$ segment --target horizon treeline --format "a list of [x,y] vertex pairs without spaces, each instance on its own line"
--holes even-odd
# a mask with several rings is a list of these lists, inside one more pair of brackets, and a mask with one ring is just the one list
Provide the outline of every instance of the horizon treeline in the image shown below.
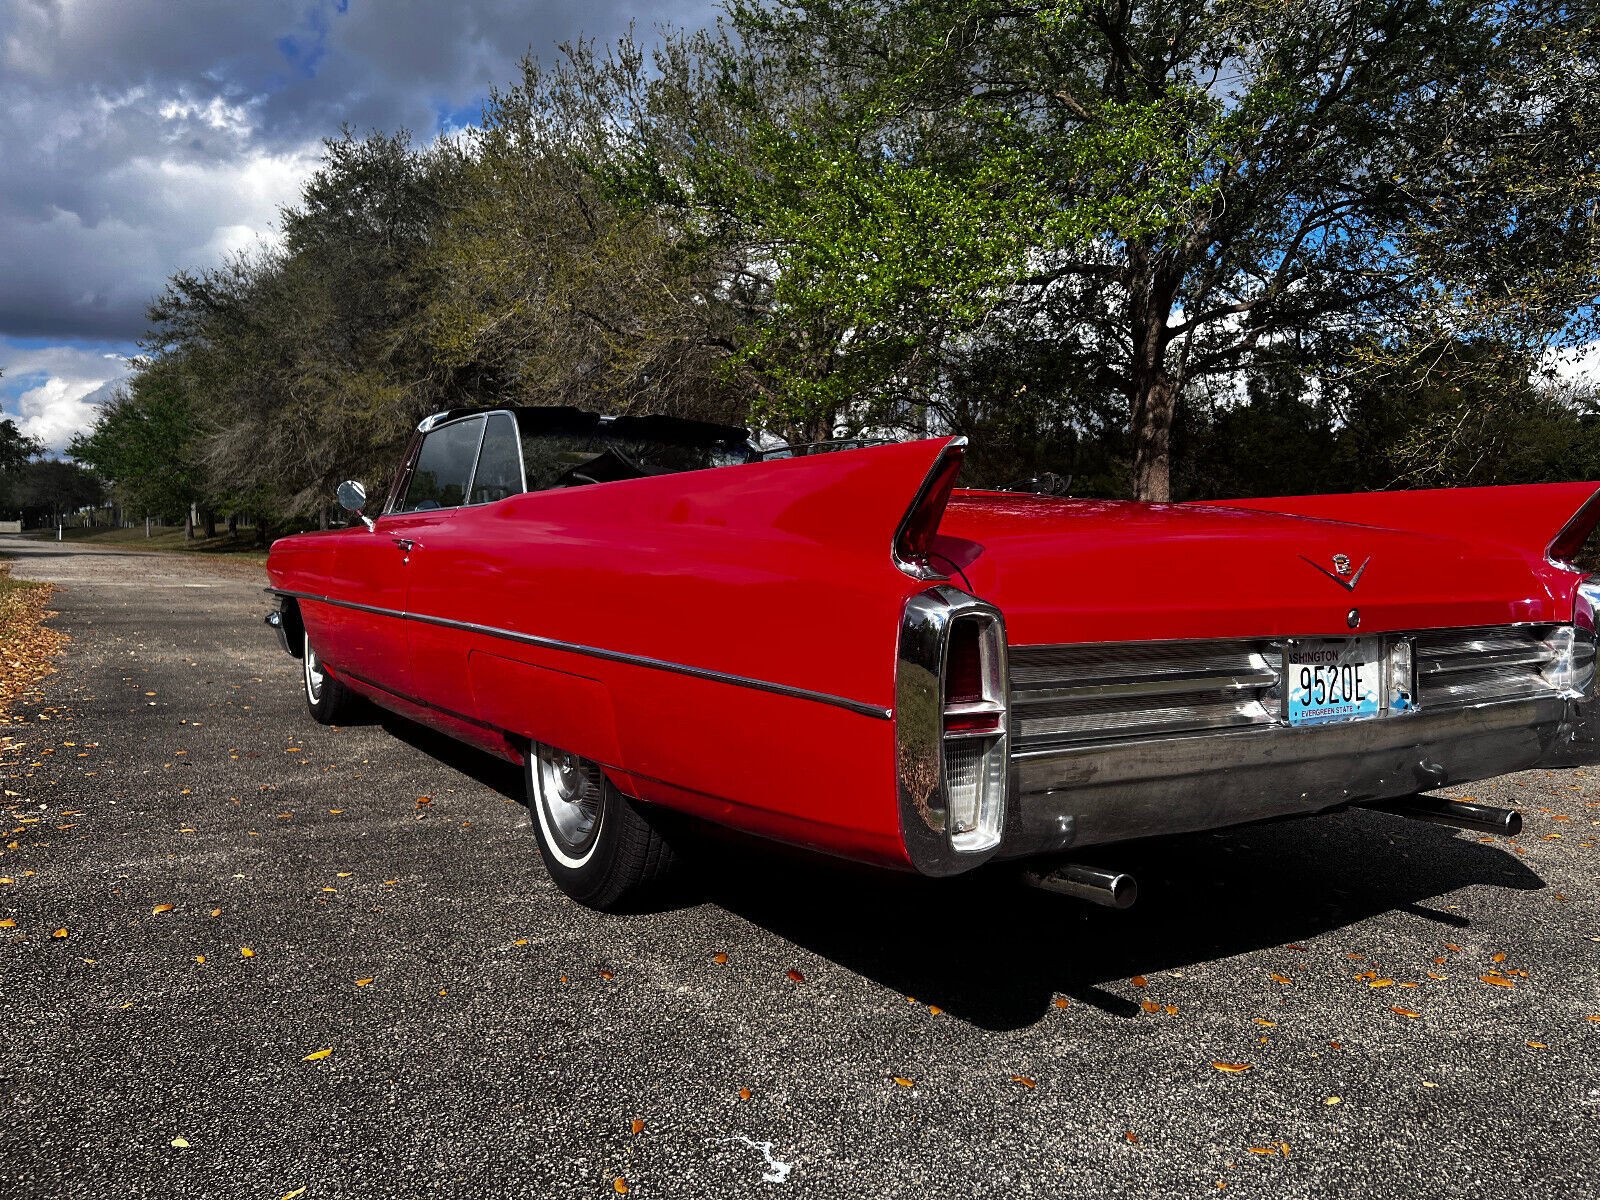
[[150,331],[132,377],[70,453],[105,479],[129,515],[178,515],[192,504],[281,526],[317,519],[345,477],[381,489],[419,418],[448,408],[555,403],[614,413],[661,413],[739,424],[781,440],[964,433],[972,441],[964,483],[994,485],[1048,471],[1073,478],[1076,494],[1179,499],[1600,476],[1600,406],[1592,388],[1558,384],[1544,368],[1554,349],[1595,339],[1600,278],[1600,17],[1592,3],[1362,0],[1287,6],[1274,0],[1003,4],[979,0],[731,0],[715,29],[568,47],[491,94],[478,125],[418,146],[405,131],[342,132],[279,225],[280,239],[208,271],[179,271],[149,309]]

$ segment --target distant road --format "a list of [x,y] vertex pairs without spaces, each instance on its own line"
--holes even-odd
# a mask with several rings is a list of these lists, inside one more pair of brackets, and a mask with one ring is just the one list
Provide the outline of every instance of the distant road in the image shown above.
[[305,716],[297,668],[266,627],[257,567],[0,537],[18,576],[51,581],[71,647],[0,770],[7,780],[1,878],[0,1039],[0,1197],[215,1197],[614,1196],[618,1177],[639,1197],[1206,1196],[1412,1197],[1600,1194],[1600,952],[1594,836],[1600,781],[1580,772],[1511,776],[1468,792],[1527,812],[1521,849],[1375,814],[1348,814],[1124,851],[1145,896],[1128,914],[1088,909],[990,877],[939,885],[802,864],[726,847],[704,894],[667,913],[605,917],[574,906],[539,867],[513,770],[395,721],[324,730]]

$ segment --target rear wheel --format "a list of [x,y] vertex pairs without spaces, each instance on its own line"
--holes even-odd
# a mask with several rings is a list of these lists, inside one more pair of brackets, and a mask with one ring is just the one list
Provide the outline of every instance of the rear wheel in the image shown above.
[[632,907],[663,887],[679,868],[679,856],[636,804],[616,789],[596,763],[540,744],[530,745],[524,766],[527,795],[542,858],[554,882],[562,891],[587,907],[608,910]]
[[310,714],[319,724],[330,725],[335,724],[347,715],[358,701],[358,697],[340,682],[327,673],[306,634],[303,641],[303,670],[305,691]]

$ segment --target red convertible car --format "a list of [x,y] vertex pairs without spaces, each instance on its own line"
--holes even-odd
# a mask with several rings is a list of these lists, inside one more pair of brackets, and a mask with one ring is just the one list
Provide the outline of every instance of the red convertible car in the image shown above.
[[[555,882],[576,899],[601,908],[633,902],[671,870],[682,831],[704,822],[843,857],[941,877],[1011,859],[1039,886],[1122,907],[1137,888],[1127,875],[1082,861],[1086,847],[1366,805],[1509,836],[1521,825],[1515,812],[1428,798],[1420,793],[1531,766],[1600,761],[1594,730],[1595,615],[1600,583],[1571,564],[1600,516],[1596,483],[1173,504],[1110,502],[955,489],[962,438],[763,456],[741,430],[664,418],[605,418],[565,407],[443,413],[422,422],[379,513],[347,529],[281,538],[270,551],[271,622],[302,665],[311,715],[329,724],[360,697],[523,766],[540,851]],[[366,499],[359,484],[344,484],[340,501],[358,514]]]

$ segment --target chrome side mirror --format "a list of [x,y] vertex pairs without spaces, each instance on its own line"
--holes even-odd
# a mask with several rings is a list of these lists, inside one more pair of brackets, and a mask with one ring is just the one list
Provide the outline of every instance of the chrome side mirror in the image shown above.
[[365,488],[359,481],[347,480],[338,485],[337,500],[342,508],[358,516],[369,531],[375,529],[375,522],[361,513],[367,501]]

